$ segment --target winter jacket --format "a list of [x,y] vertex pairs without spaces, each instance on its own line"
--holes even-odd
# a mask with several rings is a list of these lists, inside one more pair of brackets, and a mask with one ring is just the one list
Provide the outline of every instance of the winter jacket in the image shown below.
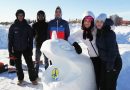
[[32,50],[33,48],[33,38],[32,29],[28,24],[26,20],[24,20],[21,22],[20,22],[17,20],[15,20],[15,21],[11,26],[9,29],[8,40],[9,40],[8,45],[8,47],[10,54],[13,50],[22,51],[27,49]]
[[99,56],[103,62],[105,62],[107,66],[106,67],[107,70],[111,70],[114,69],[115,60],[118,58],[122,59],[120,57],[120,56],[117,43],[116,40],[116,36],[114,32],[114,31],[111,30],[110,26],[106,26],[101,30],[97,30],[97,34],[96,43],[98,49],[99,55]]
[[49,34],[48,38],[50,39],[52,35],[52,32],[55,31],[56,31],[57,35],[57,38],[60,39],[68,40],[69,34],[70,36],[70,31],[69,27],[68,22],[62,19],[53,19],[55,20],[51,20],[49,23],[48,30],[49,30]]
[[48,28],[48,23],[47,23],[43,21],[39,21],[37,22],[32,25],[33,31],[33,35],[35,39],[36,46],[41,46],[44,41],[47,40],[47,36],[48,32],[47,34]]
[[94,29],[92,30],[93,40],[91,41],[90,42],[89,38],[86,38],[84,41],[83,36],[83,30],[80,30],[75,33],[74,33],[71,35],[70,36],[68,40],[72,45],[74,42],[79,42],[84,43],[87,47],[89,56],[92,57],[98,57],[98,51],[96,45],[96,31],[97,33],[96,29]]

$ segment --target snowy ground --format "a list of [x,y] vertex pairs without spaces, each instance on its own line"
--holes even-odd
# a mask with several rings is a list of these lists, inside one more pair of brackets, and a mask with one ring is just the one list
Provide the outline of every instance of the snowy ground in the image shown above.
[[[31,83],[28,76],[28,72],[25,70],[24,72],[25,76],[24,81],[25,79],[25,84],[28,84],[23,86],[22,87],[17,85],[17,78],[16,73],[12,74],[11,74],[7,72],[0,74],[0,90],[43,90],[41,89],[43,86],[41,80],[40,80],[38,85],[35,86],[31,84]],[[8,51],[5,49],[1,49],[0,52],[0,61],[4,62],[8,64],[9,59],[7,58],[8,56]],[[44,70],[44,66],[42,66],[44,65],[40,66],[39,77],[42,77],[42,73]],[[26,65],[23,59],[23,68],[26,68]],[[34,59],[34,56],[33,57]]]
[[[120,51],[123,61],[123,67],[120,74],[118,81],[117,90],[130,90],[130,85],[129,87],[130,80],[129,75],[130,77],[130,59],[129,61],[130,53],[130,27],[128,26],[118,26],[120,27],[116,27],[115,31],[117,35],[117,39],[119,46]],[[0,90],[42,90],[41,88],[43,87],[41,82],[39,82],[39,85],[35,86],[31,85],[31,84],[28,78],[28,74],[26,70],[24,73],[25,73],[25,80],[28,84],[26,86],[20,87],[22,86],[17,86],[16,81],[17,83],[17,79],[16,74],[8,74],[7,72],[0,74]],[[1,26],[0,24],[0,61],[2,61],[6,63],[8,63],[8,60],[7,56],[8,58],[7,43],[7,39],[8,27],[4,26]],[[75,32],[76,30],[80,29],[79,24],[75,24],[77,25],[70,25],[70,29],[73,30],[70,32]],[[44,71],[44,69],[42,65],[40,68],[40,77],[42,77],[42,71]],[[33,57],[34,59],[34,56]],[[23,62],[24,64],[24,61]]]

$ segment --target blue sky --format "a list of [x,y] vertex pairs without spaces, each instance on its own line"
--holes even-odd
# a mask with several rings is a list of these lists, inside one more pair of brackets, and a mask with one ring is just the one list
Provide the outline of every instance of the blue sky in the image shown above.
[[36,14],[38,10],[44,10],[46,13],[47,20],[54,18],[54,13],[55,9],[57,6],[61,6],[63,13],[63,18],[68,20],[69,18],[72,19],[77,18],[81,18],[83,14],[84,11],[88,11],[89,10],[94,12],[95,16],[103,12],[108,14],[108,16],[112,14],[117,14],[121,16],[125,19],[126,19],[130,20],[130,0],[1,0],[0,3],[0,22],[3,21],[13,21],[15,18],[15,13],[17,9],[21,9],[25,10],[26,14],[26,18],[32,19],[36,19]]

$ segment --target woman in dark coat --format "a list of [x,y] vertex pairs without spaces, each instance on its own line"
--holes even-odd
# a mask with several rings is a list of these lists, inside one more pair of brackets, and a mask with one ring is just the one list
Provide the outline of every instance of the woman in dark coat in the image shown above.
[[122,60],[120,55],[119,52],[118,46],[116,40],[116,36],[114,32],[114,31],[111,30],[111,26],[107,23],[109,23],[107,19],[106,21],[107,17],[106,14],[100,14],[97,18],[95,24],[96,24],[97,32],[96,44],[98,49],[99,55],[99,56],[101,59],[101,73],[100,77],[101,75],[100,82],[100,90],[116,90],[117,81],[120,71],[122,67]]

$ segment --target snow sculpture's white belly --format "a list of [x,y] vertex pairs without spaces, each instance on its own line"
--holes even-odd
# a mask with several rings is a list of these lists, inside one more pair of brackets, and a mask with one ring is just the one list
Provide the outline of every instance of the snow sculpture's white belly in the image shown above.
[[[48,40],[44,42],[42,46],[41,51],[52,61],[53,65],[54,66],[49,67],[44,73],[43,71],[43,76],[42,81],[43,79],[43,85],[44,89],[42,90],[96,90],[95,79],[94,71],[92,63],[90,59],[84,55],[78,55],[75,51],[74,49],[67,41],[63,40]],[[52,67],[57,67],[59,70],[59,80],[55,82],[51,77],[51,70],[54,68]]]

